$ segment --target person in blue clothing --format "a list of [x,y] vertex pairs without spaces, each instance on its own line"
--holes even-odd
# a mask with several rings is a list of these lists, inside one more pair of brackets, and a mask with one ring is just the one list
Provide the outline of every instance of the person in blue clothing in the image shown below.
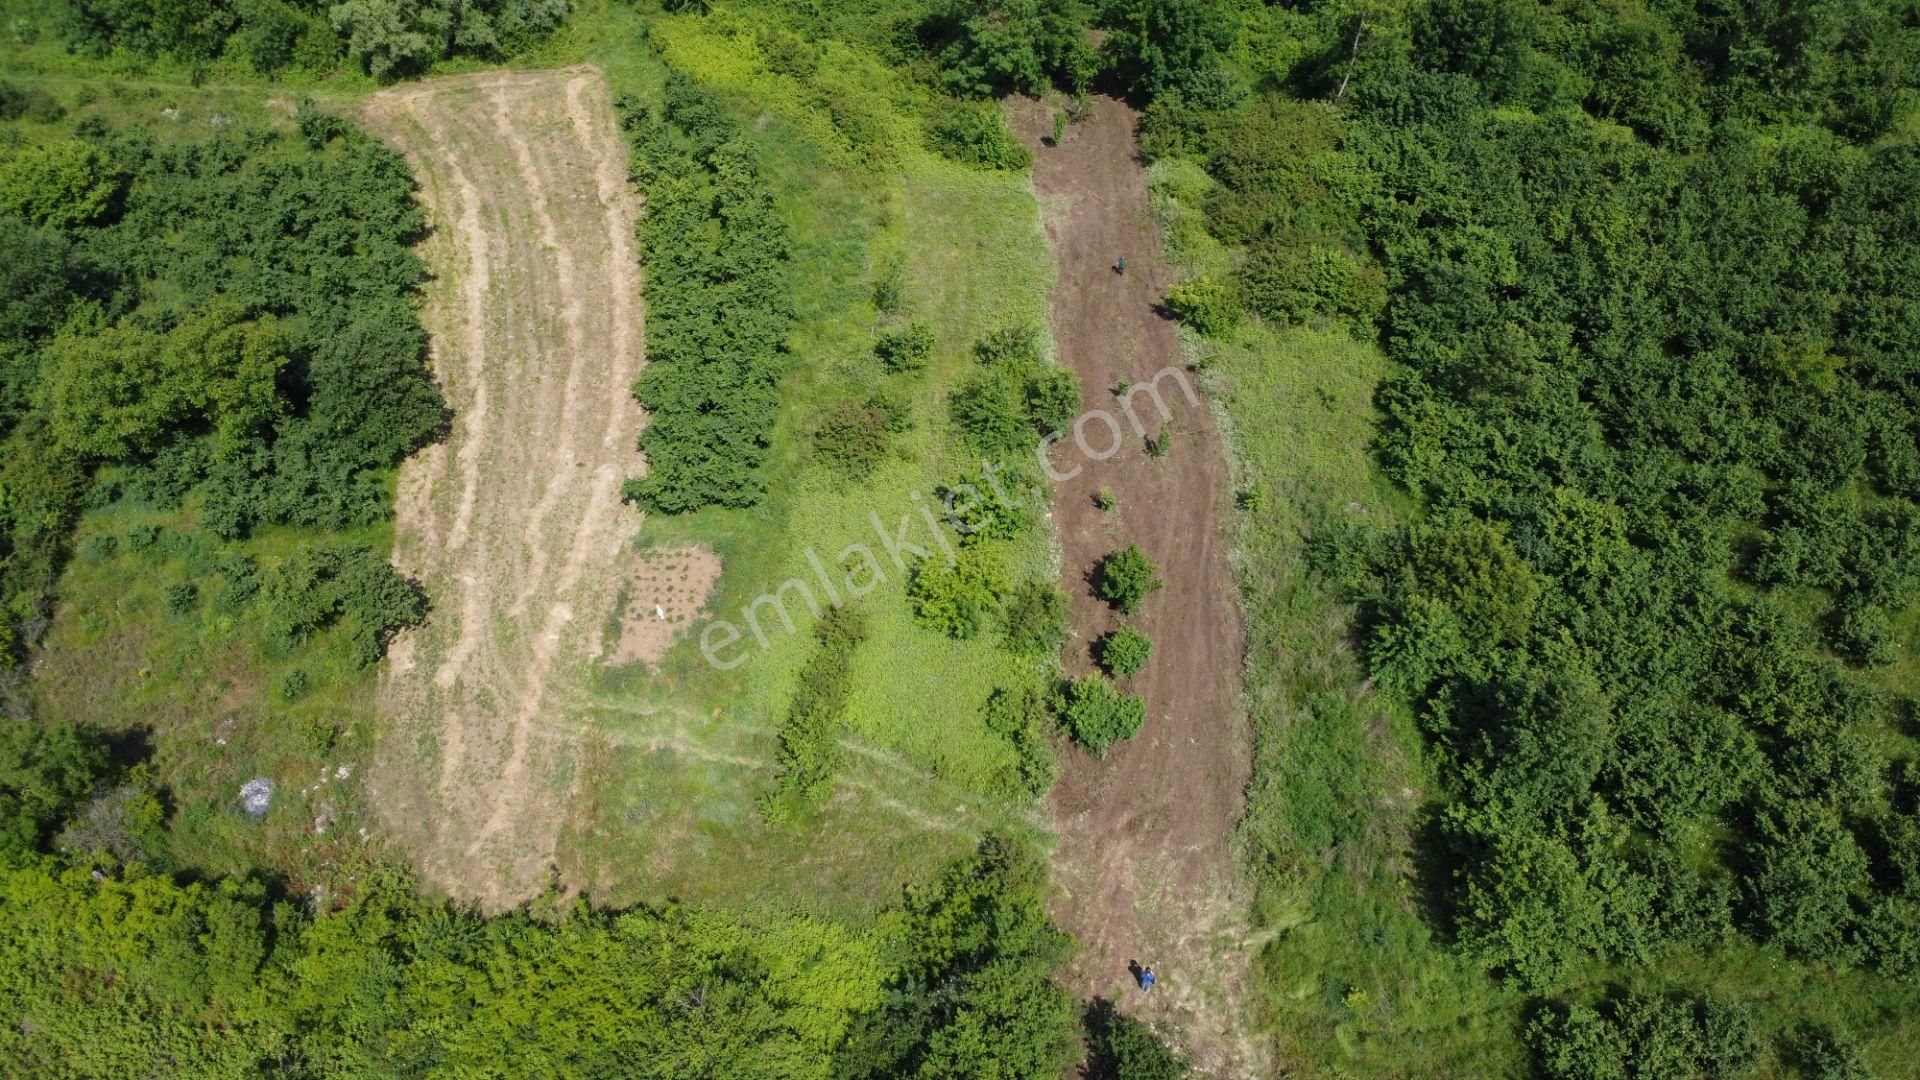
[[1115,267],[1116,271],[1119,275],[1124,276],[1126,269],[1126,258],[1123,256],[1117,260]]
[[1155,984],[1156,976],[1152,968],[1149,966],[1142,968],[1139,978],[1139,983],[1143,992],[1150,992]]

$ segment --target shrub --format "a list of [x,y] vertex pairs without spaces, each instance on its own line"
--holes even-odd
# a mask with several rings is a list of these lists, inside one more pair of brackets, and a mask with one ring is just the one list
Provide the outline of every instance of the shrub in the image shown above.
[[1892,620],[1884,607],[1863,601],[1855,596],[1843,601],[1835,615],[1832,636],[1838,650],[1846,656],[1870,667],[1884,667],[1898,659],[1899,649],[1895,639]]
[[1138,733],[1144,722],[1145,706],[1141,698],[1121,693],[1105,676],[1088,674],[1067,684],[1062,718],[1073,739],[1082,746],[1102,757],[1114,742],[1130,738]]
[[1345,318],[1361,325],[1370,325],[1383,312],[1387,296],[1379,270],[1364,267],[1343,248],[1272,236],[1253,245],[1240,272],[1240,290],[1250,308],[1272,321],[1293,324],[1303,323],[1316,315]]
[[1026,393],[1026,410],[1029,421],[1040,435],[1049,436],[1066,431],[1080,411],[1080,385],[1077,375],[1070,370],[1055,367],[1043,371],[1030,378]]
[[1733,1078],[1753,1073],[1762,1055],[1753,1020],[1747,1008],[1708,997],[1693,998],[1625,993],[1604,1002],[1598,1007],[1549,1005],[1527,1029],[1527,1037],[1544,1074],[1552,1080],[1613,1076],[1705,1076]]
[[163,605],[168,614],[177,618],[184,617],[192,612],[197,603],[199,594],[197,586],[192,581],[172,583],[163,589]]
[[983,365],[989,367],[1007,367],[1022,371],[1038,368],[1045,358],[1040,331],[1032,325],[1024,323],[1011,323],[986,332],[974,345],[975,358]]
[[1237,325],[1240,315],[1239,305],[1230,289],[1205,277],[1199,277],[1175,286],[1166,297],[1166,306],[1177,317],[1204,335],[1211,337],[1224,335]]
[[625,495],[658,512],[679,513],[714,505],[741,507],[757,504],[765,489],[759,472],[779,405],[777,385],[784,366],[785,338],[792,319],[788,281],[789,237],[748,143],[714,96],[671,71],[658,117],[636,98],[621,99],[621,121],[634,146],[634,170],[645,190],[649,208],[640,225],[641,257],[649,268],[648,364],[635,389],[651,415],[641,439],[648,472],[627,484]]
[[0,83],[0,119],[18,119],[23,117],[35,122],[49,124],[58,122],[65,114],[65,109],[56,98],[43,89],[37,88],[25,90],[11,83]]
[[295,668],[288,672],[280,682],[279,693],[282,700],[290,703],[296,701],[305,695],[310,685],[310,677],[304,668]]
[[864,613],[855,607],[837,607],[823,616],[815,628],[816,650],[800,670],[796,692],[780,731],[776,761],[780,771],[776,796],[762,807],[773,820],[789,820],[798,813],[818,807],[830,796],[841,759],[840,736],[845,705],[850,690],[853,658],[868,634]]
[[[1046,905],[1046,864],[1029,847],[998,833],[984,837],[975,856],[952,864],[936,881],[910,887],[899,921],[900,965],[880,1012],[853,1030],[832,1074],[858,1080],[904,1077],[1058,1077],[1077,1059],[1071,999],[1053,977],[1072,949],[1072,941],[1049,920]],[[766,1069],[744,1075],[775,1075]]]
[[125,184],[125,175],[94,145],[71,140],[23,147],[0,167],[0,208],[34,223],[72,229],[101,221],[113,209]]
[[1077,377],[1071,371],[1046,365],[1039,331],[1030,325],[1014,324],[993,330],[976,342],[975,355],[983,366],[956,389],[949,402],[953,418],[969,442],[984,454],[1012,456],[1031,447],[1033,434],[1048,435],[1065,429],[1079,410],[1080,394]]
[[49,719],[30,722],[11,720],[0,724],[0,855],[22,855],[36,850],[68,815],[82,803],[111,766],[107,748],[93,732],[62,721]]
[[111,533],[95,533],[86,537],[78,546],[78,554],[84,561],[95,562],[104,561],[111,558],[118,548],[118,538]]
[[367,668],[379,660],[394,632],[418,624],[426,616],[427,600],[418,584],[401,575],[380,554],[367,547],[350,544],[324,544],[298,551],[273,570],[264,586],[268,643],[280,651],[288,650],[321,631],[345,620],[349,625],[351,654],[358,665]]
[[1009,590],[1008,573],[1004,559],[996,549],[982,545],[963,548],[951,564],[931,559],[922,560],[913,569],[908,586],[908,594],[916,616],[924,626],[958,639],[968,639],[977,635],[996,611]]
[[843,401],[830,408],[815,430],[814,441],[816,451],[824,462],[844,477],[855,480],[867,478],[888,454],[892,438],[903,430],[909,418],[907,410],[897,402],[876,395],[862,401]]
[[[962,480],[937,489],[936,494],[941,498],[948,522],[959,534],[963,545],[977,544],[983,541],[1012,539],[1024,533],[1033,522],[1032,502],[1042,497],[1035,487],[1016,475],[1001,475],[978,483]],[[1017,505],[1011,501],[1023,487],[1029,496]]]
[[1129,615],[1137,612],[1145,597],[1164,585],[1157,577],[1157,568],[1135,544],[1125,549],[1112,553],[1102,562],[1098,572],[1097,589],[1100,597]]
[[989,369],[972,374],[955,389],[948,403],[952,419],[968,443],[983,454],[1011,456],[1025,451],[1031,440],[1023,380],[1005,369]]
[[925,323],[915,320],[902,328],[885,332],[875,341],[874,352],[889,373],[923,370],[930,358],[936,341],[934,331]]
[[1797,1032],[1789,1048],[1789,1056],[1809,1080],[1872,1080],[1873,1074],[1858,1043],[1847,1034],[1822,1025],[1808,1023]]
[[1088,1010],[1087,1025],[1091,1055],[1092,1075],[1108,1076],[1118,1080],[1182,1080],[1193,1075],[1191,1066],[1178,1054],[1159,1040],[1148,1023],[1120,1014],[1106,999],[1096,999]]
[[1102,486],[1096,493],[1094,497],[1094,503],[1101,511],[1110,512],[1118,505],[1116,498],[1110,487]]
[[982,97],[1018,92],[1038,96],[1052,80],[1076,81],[1088,63],[1084,32],[1089,14],[1086,4],[1071,0],[946,0],[929,20],[925,31],[933,40],[943,83],[955,93]]
[[998,109],[990,106],[977,106],[952,103],[940,107],[929,129],[929,141],[933,149],[944,156],[961,163],[994,170],[1019,171],[1031,165],[1031,153],[1010,135]]
[[[1220,77],[1207,75],[1220,65],[1222,54],[1234,38],[1232,8],[1209,0],[1114,0],[1102,7],[1102,23],[1113,30],[1104,45],[1130,95],[1150,100],[1170,91],[1208,91]],[[1204,103],[1213,108],[1220,102],[1209,100]]]
[[1150,639],[1138,630],[1131,627],[1124,627],[1105,636],[1099,643],[1099,662],[1113,677],[1130,677],[1141,671],[1150,656],[1152,647]]
[[1008,740],[1017,755],[1014,775],[1020,791],[1033,796],[1043,795],[1050,789],[1058,774],[1058,764],[1046,738],[1052,717],[1046,694],[1033,686],[1017,689],[996,689],[989,697],[984,710],[984,719],[988,727]]
[[872,286],[872,296],[875,307],[884,314],[890,315],[897,314],[904,304],[907,281],[904,265],[898,258],[889,258],[878,268]]
[[1069,610],[1067,596],[1051,581],[1036,578],[1024,582],[1016,588],[1006,604],[1004,623],[1008,648],[1015,652],[1030,655],[1052,655],[1066,638]]

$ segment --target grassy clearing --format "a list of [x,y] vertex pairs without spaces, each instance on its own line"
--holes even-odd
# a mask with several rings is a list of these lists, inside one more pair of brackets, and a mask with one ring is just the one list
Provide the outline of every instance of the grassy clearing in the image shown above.
[[[1033,682],[1046,669],[1001,647],[997,631],[972,641],[953,641],[915,624],[905,594],[905,579],[874,523],[941,557],[921,508],[937,512],[936,486],[977,470],[978,460],[950,432],[944,393],[972,365],[971,344],[987,330],[1017,320],[1043,325],[1051,272],[1035,202],[1023,176],[982,172],[938,158],[921,147],[919,94],[875,58],[837,42],[823,42],[807,76],[774,73],[761,55],[761,31],[778,32],[773,23],[725,14],[652,21],[650,34],[669,62],[717,91],[757,124],[760,158],[793,236],[798,319],[770,461],[768,498],[751,511],[713,510],[645,523],[642,545],[705,544],[720,554],[725,569],[708,611],[745,628],[744,608],[789,580],[801,581],[823,607],[830,602],[809,553],[843,586],[839,557],[855,544],[871,550],[884,579],[860,600],[870,631],[854,662],[847,710],[848,760],[836,796],[814,821],[792,828],[766,825],[754,804],[771,786],[774,735],[811,647],[809,607],[796,591],[782,594],[795,628],[763,608],[769,648],[759,650],[748,633],[740,667],[715,671],[700,654],[697,623],[652,676],[631,669],[608,674],[595,715],[603,737],[592,762],[591,806],[577,813],[570,864],[616,899],[656,893],[721,902],[795,903],[848,914],[868,910],[994,825],[1033,832],[1035,816],[1017,781],[1018,761],[1010,742],[987,727],[981,709],[993,689]],[[811,432],[827,408],[882,387],[906,401],[912,422],[871,476],[851,484],[812,459]],[[619,92],[656,93],[661,74],[622,39],[617,14],[575,20],[564,46],[602,65]],[[909,316],[933,327],[938,343],[924,373],[886,375],[871,350],[879,331]],[[1057,559],[1042,529],[1008,546],[1015,579],[1057,576]],[[901,313],[891,318],[874,306],[874,282],[897,264],[907,283]]]
[[[269,566],[311,542],[311,534],[289,529],[268,530],[242,543],[219,543],[192,528],[192,510],[160,512],[125,503],[86,514],[75,534],[76,555],[59,583],[60,601],[35,673],[36,707],[46,715],[80,717],[114,736],[130,753],[149,748],[156,780],[170,793],[169,856],[184,868],[208,874],[245,874],[258,869],[283,875],[297,891],[315,884],[345,885],[373,852],[363,834],[357,772],[366,760],[376,718],[372,672],[352,664],[343,626],[322,633],[290,650],[271,647],[255,610],[225,606],[208,566],[243,555]],[[256,776],[268,776],[277,787],[273,808],[257,823],[242,813],[237,798],[241,785]],[[383,525],[338,535],[380,550],[392,543]],[[197,587],[189,603],[177,601],[186,585]]]

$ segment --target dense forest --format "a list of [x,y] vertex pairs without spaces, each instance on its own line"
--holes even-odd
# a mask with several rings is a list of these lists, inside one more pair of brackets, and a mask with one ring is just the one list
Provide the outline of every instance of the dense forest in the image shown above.
[[[305,114],[297,134],[257,128],[164,145],[142,132],[89,128],[72,137],[20,147],[0,171],[0,197],[13,214],[0,220],[11,253],[0,411],[6,442],[8,628],[17,649],[31,645],[44,624],[55,565],[79,506],[129,499],[163,507],[194,498],[199,522],[211,536],[231,540],[266,522],[337,530],[385,516],[389,499],[382,474],[441,427],[444,409],[425,368],[425,340],[409,301],[423,273],[409,247],[423,229],[407,173],[397,156],[324,116]],[[421,599],[377,553],[358,547],[307,552],[270,570],[242,562],[220,568],[225,594],[238,607],[260,599],[273,607],[263,615],[294,638],[347,614],[365,629],[362,664],[377,661],[384,636],[420,615]]]
[[[1916,491],[1920,149],[1912,139],[1920,69],[1920,21],[1909,5],[1610,5],[1438,2],[1404,13],[1324,13],[1321,41],[1265,87],[1240,83],[1224,6],[1210,38],[1200,5],[1140,5],[1140,10],[1203,16],[1180,33],[1200,59],[1182,76],[1143,56],[1129,85],[1150,103],[1141,134],[1156,157],[1200,162],[1215,185],[1203,205],[1207,231],[1237,252],[1216,292],[1274,325],[1335,324],[1380,343],[1399,371],[1378,388],[1377,465],[1419,508],[1395,526],[1328,510],[1311,534],[1316,566],[1357,605],[1368,670],[1381,690],[1410,709],[1436,763],[1441,789],[1416,843],[1433,927],[1505,983],[1551,1001],[1567,986],[1589,987],[1527,1027],[1540,1067],[1551,1076],[1747,1074],[1762,1062],[1744,1006],[1631,995],[1587,1005],[1596,976],[1654,971],[1664,959],[1758,941],[1802,963],[1911,979],[1916,961],[1912,697]],[[1814,1022],[1778,1048],[1811,1075],[1851,1075],[1849,1037]],[[1177,289],[1173,305],[1203,334],[1231,324]]]

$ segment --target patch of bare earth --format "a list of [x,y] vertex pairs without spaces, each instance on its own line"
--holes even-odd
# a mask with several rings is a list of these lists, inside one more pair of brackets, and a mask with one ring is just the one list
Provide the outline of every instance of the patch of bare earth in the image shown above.
[[639,272],[633,230],[639,203],[627,180],[627,149],[614,121],[606,85],[596,69],[491,73],[414,84],[375,95],[363,111],[365,125],[407,155],[433,228],[421,251],[433,275],[422,310],[436,372],[454,417],[448,438],[405,463],[399,478],[395,563],[423,581],[434,606],[427,625],[395,642],[380,687],[383,734],[368,786],[387,826],[431,884],[495,911],[541,890],[574,792],[586,688],[603,646],[602,625],[630,568],[639,515],[619,500],[620,483],[642,467],[635,444],[643,418],[629,390],[643,363]]
[[[1160,384],[1173,414],[1165,427],[1150,400],[1133,399],[1146,435],[1171,436],[1170,452],[1156,460],[1123,418],[1123,447],[1106,461],[1088,461],[1068,440],[1053,448],[1058,471],[1075,474],[1055,487],[1054,507],[1077,635],[1063,660],[1070,675],[1093,670],[1089,645],[1123,621],[1088,588],[1099,562],[1110,552],[1136,542],[1159,566],[1164,586],[1132,621],[1155,642],[1151,662],[1128,688],[1146,700],[1144,730],[1100,759],[1072,750],[1050,799],[1060,840],[1054,854],[1055,916],[1080,941],[1081,953],[1065,977],[1078,994],[1111,999],[1125,1012],[1151,1022],[1208,1073],[1239,1078],[1271,1074],[1269,1055],[1251,1020],[1249,992],[1255,951],[1231,839],[1241,814],[1250,758],[1239,699],[1244,640],[1228,548],[1229,470],[1221,440],[1205,403],[1192,403],[1168,380]],[[1135,114],[1118,100],[1099,96],[1056,148],[1042,141],[1053,130],[1050,110],[1035,100],[1015,103],[1016,129],[1035,155],[1034,179],[1059,275],[1051,321],[1061,360],[1082,379],[1083,408],[1123,416],[1110,389],[1125,380],[1138,386],[1183,363],[1174,327],[1158,310],[1173,275],[1165,263],[1133,137]],[[1139,992],[1128,969],[1133,961],[1153,967],[1160,981],[1151,995]],[[1086,441],[1098,453],[1112,443],[1105,426],[1093,424]],[[1099,489],[1111,488],[1118,506],[1109,513],[1094,503]]]
[[719,556],[702,546],[640,551],[629,577],[631,588],[624,592],[617,639],[610,653],[610,664],[642,663],[655,668],[673,642],[687,630],[702,610],[721,573]]

